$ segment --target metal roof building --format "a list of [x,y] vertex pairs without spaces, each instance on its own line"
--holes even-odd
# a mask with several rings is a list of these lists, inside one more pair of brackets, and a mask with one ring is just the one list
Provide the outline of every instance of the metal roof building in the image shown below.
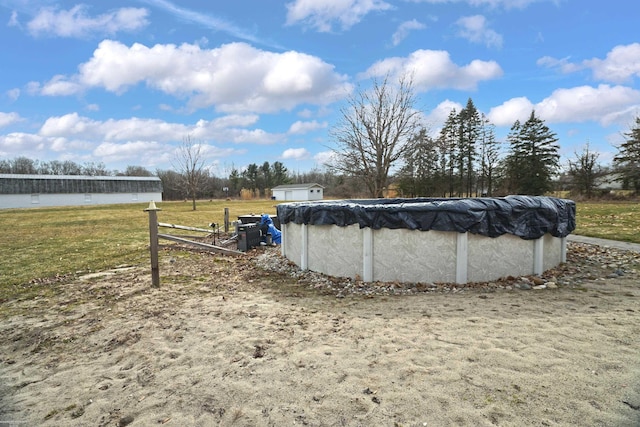
[[0,174],[0,209],[11,208],[45,207],[75,205],[89,205],[146,202],[162,200],[162,181],[157,177],[102,176]]

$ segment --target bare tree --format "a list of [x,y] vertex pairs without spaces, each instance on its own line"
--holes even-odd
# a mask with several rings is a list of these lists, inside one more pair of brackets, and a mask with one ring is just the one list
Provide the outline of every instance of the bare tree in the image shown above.
[[149,177],[153,176],[153,173],[144,167],[140,166],[130,165],[128,165],[122,175],[126,176]]
[[334,159],[330,166],[333,170],[360,179],[366,187],[371,197],[382,197],[384,189],[388,184],[390,170],[409,153],[413,150],[413,137],[421,128],[420,113],[415,107],[415,98],[412,79],[405,76],[401,77],[396,85],[391,84],[388,76],[382,81],[374,80],[372,89],[366,91],[360,90],[348,99],[348,105],[341,110],[342,118],[331,132],[338,146],[334,151]]
[[493,195],[494,184],[496,172],[498,168],[500,157],[500,142],[495,139],[495,126],[488,120],[484,114],[481,114],[481,130],[479,144],[480,169],[478,172],[478,188],[475,193],[489,196]]
[[202,150],[202,144],[195,142],[190,135],[187,135],[178,149],[174,161],[171,162],[173,166],[181,176],[181,186],[188,196],[192,201],[192,210],[196,211],[196,201],[198,193],[206,182],[208,175],[205,169],[205,165]]
[[587,198],[591,198],[593,191],[596,186],[596,179],[601,175],[602,169],[597,161],[599,154],[590,150],[589,145],[588,142],[581,153],[574,152],[575,156],[575,160],[568,159],[569,175],[571,176],[574,189],[576,189],[578,193],[585,194]]

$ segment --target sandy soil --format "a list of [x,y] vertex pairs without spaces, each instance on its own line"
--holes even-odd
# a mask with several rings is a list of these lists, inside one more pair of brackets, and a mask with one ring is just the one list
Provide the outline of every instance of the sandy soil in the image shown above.
[[[64,283],[51,282],[37,299],[3,301],[0,322],[0,424],[58,426],[299,426],[639,426],[640,420],[640,274],[637,257],[620,253],[581,260],[571,248],[572,260],[564,270],[555,272],[558,289],[522,290],[507,285],[497,289],[481,286],[452,291],[418,292],[411,295],[343,295],[307,279],[258,268],[251,256],[232,258],[174,251],[161,253],[162,287],[153,290],[147,265],[82,275]],[[266,256],[277,257],[275,249]]]

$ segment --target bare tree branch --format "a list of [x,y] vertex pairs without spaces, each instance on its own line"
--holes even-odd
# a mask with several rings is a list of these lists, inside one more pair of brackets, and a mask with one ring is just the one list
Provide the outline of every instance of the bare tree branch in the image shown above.
[[338,146],[334,151],[336,157],[330,167],[335,171],[359,178],[365,185],[371,197],[382,197],[384,188],[388,185],[390,170],[404,159],[406,153],[413,149],[413,136],[421,128],[420,112],[415,109],[415,98],[412,79],[405,77],[400,78],[396,85],[391,84],[388,77],[381,81],[374,80],[371,90],[357,92],[348,99],[348,105],[341,110],[342,117],[331,133]]

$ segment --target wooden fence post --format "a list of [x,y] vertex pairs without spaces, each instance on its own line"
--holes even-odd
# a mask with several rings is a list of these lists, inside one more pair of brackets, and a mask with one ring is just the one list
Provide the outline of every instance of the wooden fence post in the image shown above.
[[148,209],[143,210],[149,214],[149,224],[150,246],[151,265],[152,281],[152,287],[159,288],[160,286],[159,264],[158,259],[158,229],[157,212],[162,209],[157,208],[154,201],[150,201]]
[[224,208],[224,232],[227,233],[229,232],[229,208]]

